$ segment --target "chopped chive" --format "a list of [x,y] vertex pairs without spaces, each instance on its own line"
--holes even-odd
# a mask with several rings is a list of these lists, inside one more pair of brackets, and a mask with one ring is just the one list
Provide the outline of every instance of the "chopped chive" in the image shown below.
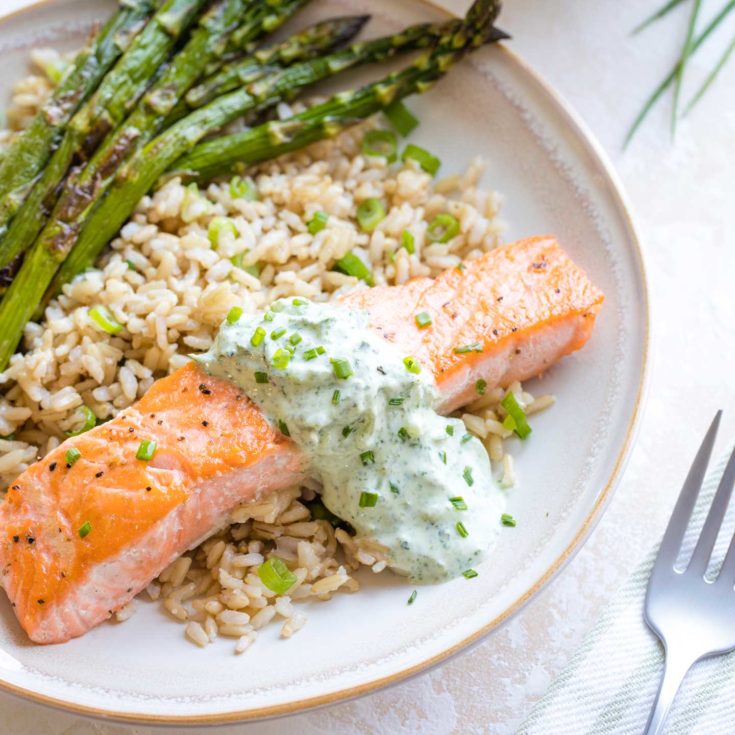
[[292,355],[287,349],[279,348],[272,356],[271,363],[277,370],[285,370],[290,362]]
[[231,325],[237,322],[241,317],[243,313],[243,309],[238,306],[233,306],[229,311],[226,318],[227,323]]
[[295,299],[292,299],[292,305],[298,307],[306,305],[307,302],[305,300],[297,298],[293,298]]
[[271,322],[274,320],[275,316],[272,312],[266,312],[263,316],[263,321],[267,322]]
[[466,579],[470,579],[478,576],[478,573],[473,569],[466,569],[462,574]]
[[446,465],[447,463],[447,455],[446,451],[441,451],[439,454],[439,456],[442,462]]
[[462,354],[474,352],[479,353],[483,353],[483,345],[479,342],[476,342],[456,347],[453,350],[455,354]]
[[463,497],[459,496],[449,498],[450,503],[453,505],[454,509],[459,511],[468,509],[466,502]]
[[362,153],[367,156],[385,158],[388,163],[392,163],[397,160],[397,152],[398,144],[396,135],[392,132],[388,130],[371,130],[365,133],[362,143]]
[[254,374],[256,383],[259,384],[264,384],[268,383],[268,373],[260,371],[256,371]]
[[512,418],[515,423],[514,431],[519,438],[525,439],[532,431],[527,421],[525,413],[513,394],[510,390],[501,402],[501,405]]
[[395,397],[388,400],[388,404],[392,406],[399,406],[403,404],[406,398],[402,397]]
[[278,313],[283,311],[284,307],[284,306],[283,302],[279,301],[275,301],[277,302],[273,302],[270,306],[271,311]]
[[361,229],[366,232],[372,232],[379,223],[385,218],[386,214],[385,206],[378,198],[369,198],[361,203],[357,209],[357,217],[358,223]]
[[224,234],[229,233],[233,239],[238,237],[239,233],[233,220],[227,217],[218,216],[213,218],[209,224],[208,229],[208,237],[211,244],[215,250],[219,247],[221,238]]
[[379,497],[377,493],[371,492],[363,491],[360,496],[359,501],[359,507],[364,508],[373,507],[377,504]]
[[81,452],[76,448],[72,447],[66,450],[65,457],[66,465],[70,466],[74,465],[81,457]]
[[501,521],[503,526],[510,527],[516,527],[517,524],[516,521],[512,515],[505,513],[501,515]]
[[413,234],[407,230],[403,230],[401,237],[401,247],[405,249],[409,254],[415,253],[415,239]]
[[404,358],[403,363],[407,370],[411,373],[416,374],[420,373],[421,368],[419,362],[414,358],[409,356]]
[[450,436],[454,436],[454,426],[452,425],[447,425],[445,428],[446,433]]
[[291,436],[290,433],[288,426],[285,421],[284,421],[280,419],[278,421],[278,426],[279,430],[284,436],[289,437]]
[[363,465],[366,466],[370,464],[374,464],[375,462],[374,453],[370,450],[360,453],[360,458]]
[[397,434],[402,441],[405,441],[409,439],[410,435],[408,431],[405,427],[401,427],[398,431]]
[[340,392],[339,390],[335,390],[332,395],[331,401],[333,405],[338,405],[340,401]]
[[389,487],[391,492],[396,495],[400,494],[400,490],[399,487],[392,482],[389,481]]
[[415,320],[417,325],[421,330],[431,325],[433,322],[431,315],[427,312],[424,311],[419,313],[415,316]]
[[294,346],[298,345],[302,341],[302,337],[299,333],[294,333],[289,336],[288,340],[290,344]]
[[487,383],[484,379],[478,379],[475,384],[476,392],[480,395],[484,395],[486,391]]
[[411,594],[408,599],[407,604],[411,606],[414,602],[417,596],[417,590],[413,590]]
[[157,442],[154,440],[143,440],[140,444],[136,453],[136,459],[143,461],[150,461],[153,457],[157,448]]
[[318,355],[323,355],[326,351],[324,347],[320,345],[316,349]]
[[230,196],[233,198],[242,198],[248,201],[253,201],[258,199],[257,191],[253,182],[249,179],[244,179],[239,176],[235,176],[230,182],[229,187]]
[[250,342],[252,346],[259,346],[264,340],[266,335],[266,331],[261,327],[257,327],[252,336]]
[[273,330],[271,333],[270,337],[274,340],[280,339],[283,335],[284,336],[287,330],[284,328],[279,328],[281,329]]
[[91,532],[92,528],[90,521],[85,521],[79,529],[78,532],[80,538],[84,538]]
[[101,305],[97,305],[89,309],[88,314],[90,318],[100,329],[109,334],[117,334],[121,332],[123,328],[121,324],[117,321],[107,307]]
[[257,570],[258,576],[262,582],[268,589],[277,594],[283,594],[293,587],[298,580],[295,574],[289,570],[284,561],[277,557],[272,556],[261,564]]
[[384,109],[383,113],[400,135],[406,137],[419,125],[419,121],[401,100],[397,100]]
[[310,348],[312,349],[305,350],[303,354],[303,359],[309,361],[315,359],[320,354],[317,348]]
[[83,405],[79,408],[84,417],[84,423],[80,429],[76,431],[69,431],[65,432],[66,436],[71,437],[77,436],[86,432],[94,428],[97,422],[96,416],[88,406]]
[[315,235],[326,227],[328,220],[328,213],[321,211],[317,211],[307,225],[307,229],[310,234]]
[[472,476],[472,468],[469,466],[465,466],[463,473],[463,477],[465,480],[468,486],[472,486],[474,484],[474,480]]
[[375,284],[374,283],[371,271],[359,257],[351,251],[336,261],[334,265],[334,270],[359,279],[371,286]]
[[342,430],[342,436],[345,438],[355,431],[354,427],[349,426],[345,426]]
[[427,237],[430,242],[446,244],[460,233],[460,224],[457,218],[447,213],[439,213],[429,224],[427,230]]
[[462,522],[457,522],[455,525],[457,532],[462,538],[466,538],[469,534],[466,528]]
[[137,268],[133,262],[128,259],[125,261],[128,267],[128,269],[137,272]]
[[461,444],[464,444],[472,440],[473,436],[469,433],[465,433],[461,438]]
[[334,375],[339,379],[346,379],[354,374],[349,361],[341,358],[331,358],[330,361],[333,367]]
[[408,144],[402,153],[401,160],[405,162],[410,159],[416,161],[424,171],[433,176],[437,173],[441,165],[441,161],[427,150],[418,146],[412,144]]

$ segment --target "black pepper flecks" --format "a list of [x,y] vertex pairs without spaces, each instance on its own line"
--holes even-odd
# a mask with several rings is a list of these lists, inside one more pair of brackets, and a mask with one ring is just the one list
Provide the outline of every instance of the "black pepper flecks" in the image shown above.
[[183,436],[181,436],[176,440],[180,441],[184,441],[185,439],[185,437]]
[[31,536],[28,536],[26,540],[27,540],[27,543],[32,545],[35,541],[35,538]]
[[128,431],[129,433],[133,433],[135,432],[135,428],[133,427],[129,427]]
[[14,543],[18,543],[20,541],[20,537],[19,535],[15,535],[12,537]]
[[37,601],[37,602],[39,605],[43,605],[45,602],[45,600],[41,598],[40,597]]
[[163,424],[163,420],[160,420],[160,418],[157,422],[158,425],[162,425]]
[[96,479],[97,478],[101,478],[104,474],[104,472],[102,471],[100,471],[95,474]]
[[56,470],[57,464],[56,462],[52,462],[49,466],[49,470],[52,472]]
[[152,487],[150,486],[148,486],[145,488],[146,492],[150,492],[152,489]]
[[210,395],[211,391],[206,385],[202,383],[203,384],[199,384],[198,388],[200,392],[204,395]]
[[209,422],[205,420],[201,422],[203,427],[208,427],[209,423]]

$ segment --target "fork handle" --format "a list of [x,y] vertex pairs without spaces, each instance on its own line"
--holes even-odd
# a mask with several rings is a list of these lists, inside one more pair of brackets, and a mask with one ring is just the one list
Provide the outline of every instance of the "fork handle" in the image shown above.
[[673,651],[667,650],[666,652],[663,676],[643,735],[658,735],[663,732],[664,721],[674,700],[675,696],[683,681],[688,671],[697,659],[681,651]]

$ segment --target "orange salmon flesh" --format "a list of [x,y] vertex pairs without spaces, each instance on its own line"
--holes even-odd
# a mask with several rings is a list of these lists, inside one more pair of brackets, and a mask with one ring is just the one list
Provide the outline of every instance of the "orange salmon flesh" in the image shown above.
[[[193,363],[156,382],[142,399],[105,424],[67,440],[29,468],[10,487],[0,509],[0,579],[20,623],[33,642],[58,643],[80,635],[106,619],[136,595],[174,559],[226,524],[230,514],[237,506],[303,480],[305,464],[297,446],[278,432],[234,384],[208,376]],[[417,279],[402,286],[369,288],[348,294],[340,303],[368,311],[370,327],[432,370],[441,394],[440,412],[448,413],[476,398],[475,383],[482,378],[490,388],[537,376],[565,355],[582,347],[588,340],[604,297],[551,237],[536,237],[503,246],[433,279]],[[135,458],[143,440],[155,440],[158,448],[150,462]],[[428,329],[418,329],[414,315],[427,310],[434,321]],[[70,466],[65,454],[72,447],[82,456]],[[478,351],[455,351],[468,344]]]

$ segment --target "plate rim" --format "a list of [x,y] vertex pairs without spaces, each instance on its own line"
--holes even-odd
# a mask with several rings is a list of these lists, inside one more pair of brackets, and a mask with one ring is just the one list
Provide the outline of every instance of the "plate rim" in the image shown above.
[[[213,726],[279,718],[352,700],[398,684],[433,669],[480,642],[515,616],[558,575],[581,549],[602,517],[614,494],[628,462],[640,424],[649,386],[651,349],[651,316],[649,278],[639,235],[624,187],[609,157],[587,125],[564,97],[518,54],[502,43],[494,46],[505,54],[545,96],[598,167],[607,192],[616,208],[629,240],[641,283],[641,302],[643,320],[641,366],[633,409],[625,431],[625,435],[611,472],[574,536],[537,579],[501,613],[458,642],[422,661],[394,673],[357,685],[325,694],[276,705],[207,715],[167,715],[108,710],[72,702],[36,692],[30,689],[0,680],[0,691],[31,702],[78,715],[128,724],[139,724],[189,726]],[[44,6],[51,4],[52,0],[35,0],[26,6],[7,13],[0,12],[0,25],[21,15],[30,15]],[[433,0],[417,0],[422,4],[450,18],[458,16]]]

